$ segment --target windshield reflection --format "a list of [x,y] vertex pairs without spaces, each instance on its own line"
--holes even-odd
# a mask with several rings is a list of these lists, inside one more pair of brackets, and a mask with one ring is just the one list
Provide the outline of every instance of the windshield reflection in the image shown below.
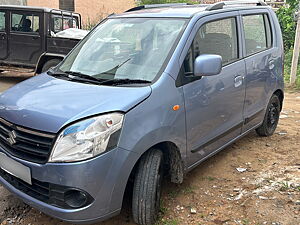
[[122,18],[120,19],[109,19],[95,29],[93,33],[80,43],[64,61],[58,69],[63,72],[68,71],[78,72],[101,79],[137,79],[151,81],[155,78],[179,36],[187,20],[181,19],[130,18]]

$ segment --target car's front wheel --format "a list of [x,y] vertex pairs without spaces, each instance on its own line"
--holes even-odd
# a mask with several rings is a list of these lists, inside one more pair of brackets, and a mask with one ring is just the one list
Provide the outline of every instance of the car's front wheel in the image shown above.
[[142,225],[150,225],[154,224],[157,219],[160,206],[161,188],[162,179],[163,175],[163,154],[161,150],[157,149],[151,149],[143,155],[139,162],[135,177],[133,191],[133,197],[132,206],[133,218],[136,223]]
[[270,100],[268,104],[264,119],[262,125],[256,129],[257,134],[261,136],[271,136],[275,131],[276,130],[279,119],[281,107],[281,103],[277,95],[273,95]]

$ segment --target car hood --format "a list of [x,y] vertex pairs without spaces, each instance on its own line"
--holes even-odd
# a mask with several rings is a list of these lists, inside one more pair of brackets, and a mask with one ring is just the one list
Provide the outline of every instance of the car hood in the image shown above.
[[141,87],[126,87],[106,86],[78,83],[55,78],[45,74],[43,74],[27,80],[16,85],[0,95],[0,117],[14,124],[46,132],[56,133],[64,126],[76,120],[90,116],[107,112],[118,111],[126,112],[147,98],[151,93],[151,86]]

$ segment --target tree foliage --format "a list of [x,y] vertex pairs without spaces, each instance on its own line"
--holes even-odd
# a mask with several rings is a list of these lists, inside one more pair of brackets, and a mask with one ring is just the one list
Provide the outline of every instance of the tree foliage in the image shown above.
[[288,6],[282,7],[278,9],[276,13],[281,27],[284,43],[284,47],[286,52],[287,51],[293,47],[294,43],[296,28],[296,22],[294,18],[296,12],[298,8],[299,0],[287,0]]
[[161,4],[176,3],[192,3],[190,4],[198,3],[197,1],[193,0],[140,0],[139,2],[138,0],[138,5],[142,5],[157,4]]

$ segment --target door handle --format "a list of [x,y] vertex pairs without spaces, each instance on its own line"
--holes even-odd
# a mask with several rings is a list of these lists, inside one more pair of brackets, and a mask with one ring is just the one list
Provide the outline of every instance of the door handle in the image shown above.
[[243,79],[245,78],[241,75],[237,75],[234,79],[234,85],[236,88],[242,85],[243,83]]
[[275,65],[275,61],[274,60],[270,60],[269,63],[269,69],[271,70],[275,67],[274,63]]
[[1,40],[5,40],[6,35],[4,34],[3,33],[0,37]]
[[33,40],[35,40],[39,39],[39,36],[36,36],[32,37]]

